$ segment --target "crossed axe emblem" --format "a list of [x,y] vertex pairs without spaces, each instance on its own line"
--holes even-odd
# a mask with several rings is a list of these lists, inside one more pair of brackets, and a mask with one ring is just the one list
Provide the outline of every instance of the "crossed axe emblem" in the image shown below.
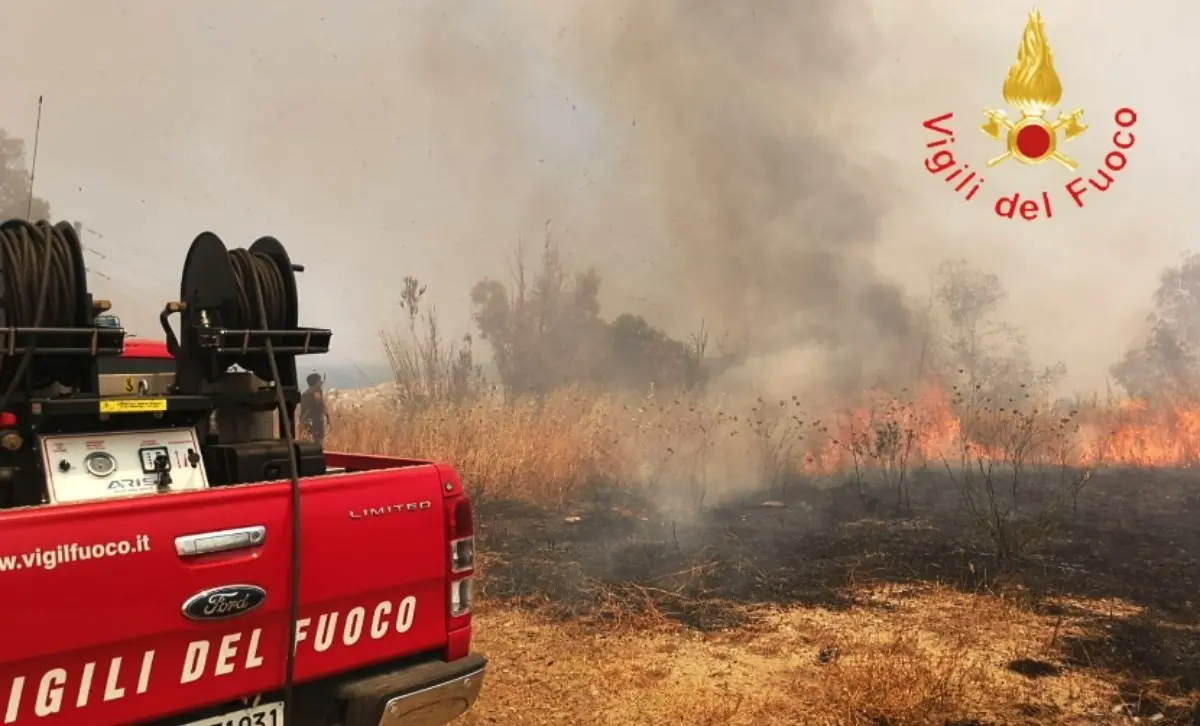
[[1079,122],[1084,110],[1077,109],[1067,113],[1061,112],[1053,123],[1046,122],[1041,114],[1022,113],[1022,117],[1015,122],[1009,119],[1003,110],[983,109],[988,119],[980,128],[983,132],[996,141],[1002,140],[1002,133],[1006,132],[1008,151],[988,161],[987,166],[992,167],[1011,157],[1025,164],[1036,164],[1048,159],[1053,159],[1069,170],[1077,169],[1077,163],[1057,150],[1057,133],[1062,130],[1064,140],[1071,140],[1086,131],[1088,126]]

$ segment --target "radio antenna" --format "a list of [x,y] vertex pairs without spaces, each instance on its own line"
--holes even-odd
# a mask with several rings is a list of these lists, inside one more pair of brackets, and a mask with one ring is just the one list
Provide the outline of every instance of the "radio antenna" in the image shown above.
[[37,113],[35,129],[34,143],[30,171],[29,191],[27,205],[26,219],[31,221],[32,209],[34,198],[34,185],[40,137],[40,129],[42,117],[43,96],[39,95],[37,107]]

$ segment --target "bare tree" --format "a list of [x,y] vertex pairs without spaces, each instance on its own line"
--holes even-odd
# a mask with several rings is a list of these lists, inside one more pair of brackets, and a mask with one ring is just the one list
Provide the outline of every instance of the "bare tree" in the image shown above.
[[1023,337],[1016,329],[997,317],[1006,294],[998,277],[973,268],[964,261],[947,261],[940,266],[935,276],[934,297],[945,321],[940,366],[941,374],[958,382],[966,400],[973,405],[985,405],[988,401],[1023,395],[1023,388],[1032,385],[1042,390],[1057,383],[1067,374],[1061,363],[1039,370],[1034,367]]
[[462,400],[483,385],[481,369],[474,362],[471,337],[468,332],[458,343],[447,343],[443,338],[436,310],[431,306],[422,313],[422,304],[427,288],[414,277],[406,275],[403,279],[399,306],[407,316],[407,332],[381,330],[380,337],[392,371],[399,405],[407,409],[418,410],[435,404]]

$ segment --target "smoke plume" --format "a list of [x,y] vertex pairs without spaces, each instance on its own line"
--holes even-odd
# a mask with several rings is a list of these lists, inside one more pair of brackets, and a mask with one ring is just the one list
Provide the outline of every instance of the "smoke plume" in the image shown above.
[[726,3],[715,0],[640,2],[630,1],[591,6],[581,13],[574,66],[613,124],[625,121],[628,152],[642,172],[654,175],[656,211],[668,241],[666,259],[654,267],[654,275],[671,293],[665,317],[678,328],[703,321],[745,360],[735,377],[766,382],[786,373],[800,382],[861,386],[885,367],[893,368],[911,347],[916,326],[901,288],[874,266],[880,218],[888,209],[890,190],[865,168],[879,160],[849,152],[835,125],[839,107],[873,62],[863,47],[868,40],[847,21],[864,11],[852,1]]
[[[380,359],[376,331],[396,315],[397,280],[410,273],[427,282],[448,330],[466,332],[471,284],[485,276],[506,278],[516,242],[534,245],[548,232],[573,266],[595,265],[603,277],[605,315],[635,311],[679,338],[701,325],[742,362],[729,378],[798,393],[801,386],[870,384],[881,374],[904,376],[915,366],[914,341],[932,270],[947,257],[962,257],[998,275],[1010,294],[1004,316],[1028,334],[1035,359],[1064,361],[1095,389],[1143,318],[1160,269],[1176,261],[1193,221],[1173,190],[1192,188],[1196,169],[1186,141],[1200,92],[1192,90],[1187,14],[1179,5],[1142,9],[1133,17],[1097,13],[1082,0],[1066,0],[1043,12],[1067,105],[1085,107],[1094,129],[1071,144],[1084,173],[1105,157],[1107,114],[1122,104],[1140,111],[1138,144],[1114,188],[1081,210],[1058,209],[1054,220],[1024,225],[991,216],[991,198],[1017,190],[1062,189],[1061,168],[999,168],[989,174],[985,202],[965,204],[922,170],[922,119],[952,110],[963,158],[984,159],[995,151],[976,129],[980,108],[995,107],[1029,7],[1007,3],[967,5],[951,0],[899,4],[882,0],[735,3],[712,0],[493,0],[319,3],[262,0],[252,5],[193,1],[80,4],[49,0],[8,7],[6,20],[25,32],[0,48],[0,129],[31,140],[36,98],[46,96],[36,183],[57,216],[84,222],[95,293],[109,298],[134,332],[156,336],[155,311],[174,294],[185,250],[196,233],[211,228],[234,246],[275,234],[308,269],[302,281],[304,323],[335,328],[335,361]],[[1140,36],[1156,43],[1125,51],[1096,39]]]

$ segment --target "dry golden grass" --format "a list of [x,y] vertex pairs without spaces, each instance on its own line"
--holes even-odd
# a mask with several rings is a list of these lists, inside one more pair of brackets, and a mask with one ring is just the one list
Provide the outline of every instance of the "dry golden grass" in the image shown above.
[[336,420],[327,440],[331,448],[420,456],[452,462],[477,495],[519,499],[538,504],[562,505],[590,494],[598,484],[653,488],[666,481],[698,500],[720,494],[724,481],[745,481],[748,473],[767,485],[777,484],[790,473],[833,474],[856,467],[892,469],[950,462],[964,464],[981,457],[1000,460],[1021,457],[1023,465],[1190,465],[1200,459],[1200,405],[1150,410],[1138,402],[1118,401],[1050,405],[1033,399],[1019,410],[998,405],[966,409],[959,396],[932,386],[920,393],[897,397],[872,392],[854,406],[814,411],[795,397],[772,401],[713,402],[672,394],[625,397],[564,390],[537,401],[529,399],[507,404],[497,395],[386,414],[379,406],[334,406]]
[[490,400],[448,405],[392,416],[373,411],[338,410],[327,440],[327,448],[415,456],[451,462],[477,495],[511,498],[542,504],[561,504],[574,499],[599,478],[619,478],[626,473],[619,438],[612,424],[620,405],[610,398],[585,396],[574,392],[563,392],[538,405],[531,401],[509,406]]
[[489,607],[478,618],[477,646],[492,660],[484,695],[465,723],[522,726],[569,724],[615,726],[670,723],[781,726],[938,726],[977,723],[1028,723],[1093,724],[1106,722],[1116,687],[1094,676],[1067,673],[1057,678],[1033,681],[1005,667],[1016,658],[1049,658],[1055,639],[1066,636],[1074,625],[1054,618],[1033,616],[996,598],[930,588],[919,590],[882,590],[871,593],[871,606],[839,612],[813,608],[778,611],[752,631],[703,636],[651,621],[609,630],[547,622],[537,615],[502,607]]
[[[1064,669],[1053,678],[1030,679],[1006,668],[1014,660],[1055,661],[1057,645],[1092,611],[1112,612],[1124,603],[1075,601],[1071,618],[1038,615],[992,594],[966,594],[933,586],[910,587],[870,585],[851,609],[794,608],[760,611],[753,629],[702,635],[648,615],[630,616],[608,625],[557,622],[517,604],[493,599],[477,607],[477,647],[492,660],[484,695],[463,723],[507,726],[672,724],[850,726],[932,726],[1021,723],[1092,724],[1128,722],[1111,712],[1119,687],[1096,669]],[[760,402],[737,414],[672,396],[629,400],[565,390],[543,401],[508,404],[488,399],[405,412],[343,406],[336,409],[326,448],[429,458],[452,462],[479,500],[516,499],[543,506],[568,505],[595,496],[598,488],[684,488],[696,503],[733,474],[771,484],[835,451],[844,451],[845,424],[862,420],[861,410],[831,424],[808,420],[796,401]],[[912,421],[911,411],[872,412],[867,421]]]

